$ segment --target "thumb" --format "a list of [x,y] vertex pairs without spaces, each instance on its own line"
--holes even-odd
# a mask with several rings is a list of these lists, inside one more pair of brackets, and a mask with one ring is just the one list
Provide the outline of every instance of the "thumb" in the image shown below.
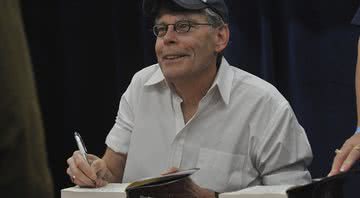
[[96,182],[96,187],[101,187],[106,185],[109,183],[105,180],[102,179],[98,179],[94,182]]
[[95,179],[98,178],[103,178],[107,170],[107,167],[105,161],[101,159],[96,159],[98,160],[94,160],[91,165],[92,169],[94,170],[96,174]]
[[178,168],[174,167],[172,167],[167,170],[161,173],[161,175],[165,175],[173,173],[178,172]]
[[90,162],[92,162],[98,159],[101,159],[97,156],[92,154],[87,154],[87,157]]

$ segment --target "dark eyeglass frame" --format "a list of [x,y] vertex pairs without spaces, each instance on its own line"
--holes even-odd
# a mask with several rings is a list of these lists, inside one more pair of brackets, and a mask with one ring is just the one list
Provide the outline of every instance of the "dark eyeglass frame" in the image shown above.
[[[161,37],[165,36],[168,30],[169,25],[173,25],[174,31],[178,33],[185,33],[189,32],[191,28],[196,27],[194,26],[205,25],[211,26],[214,24],[208,23],[199,23],[191,21],[185,20],[180,20],[175,23],[171,24],[155,24],[153,27],[153,32],[156,37]],[[164,28],[162,33],[158,33],[160,32],[159,30],[160,28]],[[182,27],[183,26],[185,27]]]

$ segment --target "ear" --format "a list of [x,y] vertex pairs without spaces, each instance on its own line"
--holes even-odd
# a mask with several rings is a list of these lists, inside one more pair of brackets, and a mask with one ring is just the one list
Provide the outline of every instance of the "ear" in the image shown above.
[[215,49],[217,53],[218,53],[224,50],[226,47],[229,41],[230,33],[229,28],[227,24],[225,24],[222,26],[217,28],[217,31],[215,37],[215,45],[216,45]]

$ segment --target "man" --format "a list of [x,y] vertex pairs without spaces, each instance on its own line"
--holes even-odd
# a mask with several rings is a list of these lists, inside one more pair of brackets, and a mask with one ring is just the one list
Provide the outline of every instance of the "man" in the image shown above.
[[[360,159],[360,38],[358,41],[358,52],[356,68],[356,77],[355,82],[357,102],[357,119],[358,117],[357,126],[358,126],[353,136],[346,140],[340,150],[338,149],[335,151],[336,153],[329,176],[330,176],[349,170],[356,161]],[[360,9],[359,7],[351,23],[360,27]]]
[[161,1],[145,0],[143,6],[145,13],[155,17],[154,33],[157,37],[155,47],[158,63],[146,68],[135,74],[127,90],[121,99],[116,123],[107,136],[106,143],[108,147],[102,159],[92,155],[89,156],[91,165],[87,164],[77,151],[68,160],[69,167],[66,171],[76,184],[83,186],[101,186],[109,182],[130,182],[143,177],[158,175],[163,171],[172,172],[177,170],[196,167],[201,168],[185,184],[173,186],[171,192],[183,197],[214,197],[217,192],[232,191],[255,185],[296,184],[303,184],[312,180],[306,167],[311,162],[312,156],[311,149],[303,129],[299,124],[289,104],[274,87],[257,77],[229,65],[221,55],[229,41],[228,14],[227,8],[223,0],[204,1],[200,0],[165,0]]
[[50,172],[48,166],[46,154],[45,139],[33,76],[31,62],[26,42],[21,15],[21,8],[18,0],[4,0],[0,2],[0,105],[0,181],[1,197],[5,198],[16,197],[25,197],[48,198],[53,197],[53,187]]

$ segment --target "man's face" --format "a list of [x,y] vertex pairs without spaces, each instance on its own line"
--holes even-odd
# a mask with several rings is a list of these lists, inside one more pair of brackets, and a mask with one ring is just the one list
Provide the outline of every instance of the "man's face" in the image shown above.
[[[208,25],[200,25],[192,27],[189,32],[185,32],[179,33],[175,31],[173,25],[169,25],[166,34],[162,37],[157,37],[155,48],[157,58],[165,78],[169,81],[176,81],[180,80],[193,79],[207,72],[211,69],[216,68],[216,29]],[[199,14],[185,13],[187,14],[175,14],[162,10],[156,21],[156,24],[174,24],[180,21],[188,21],[196,23],[207,23],[206,16]]]

